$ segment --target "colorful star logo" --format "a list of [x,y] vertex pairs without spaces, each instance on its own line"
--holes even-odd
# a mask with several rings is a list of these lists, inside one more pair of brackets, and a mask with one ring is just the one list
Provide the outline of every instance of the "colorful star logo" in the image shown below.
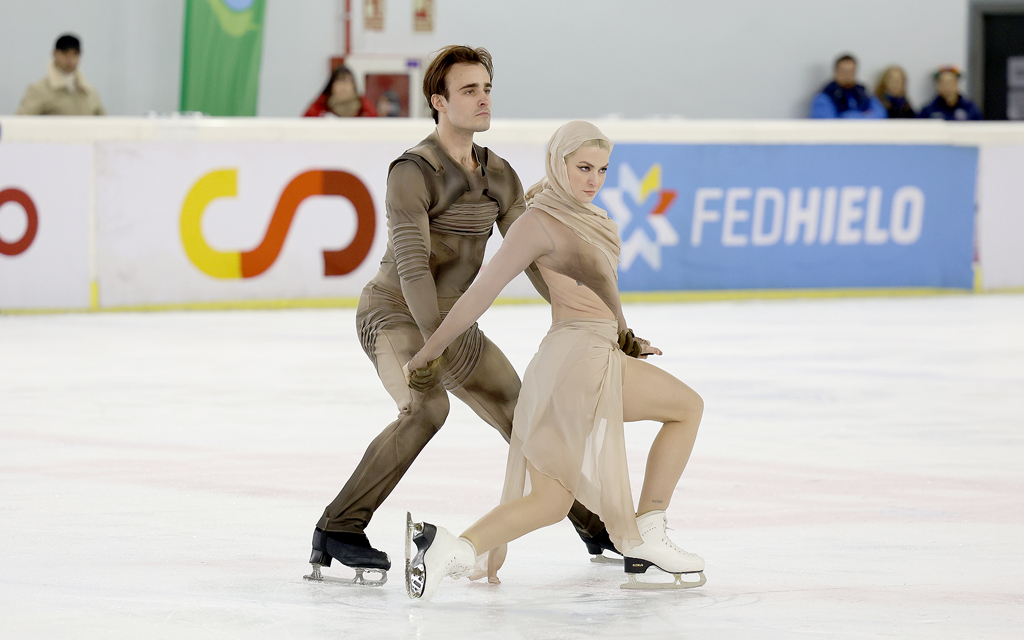
[[[605,187],[601,192],[601,198],[611,217],[619,226],[622,239],[620,258],[620,270],[629,270],[637,256],[642,256],[651,268],[656,271],[661,269],[661,247],[678,245],[680,237],[667,219],[666,214],[678,196],[676,190],[662,189],[662,170],[660,164],[652,164],[641,181],[628,164],[624,163],[619,166],[618,187]],[[624,194],[629,194],[635,207],[642,210],[652,194],[656,197],[650,200],[653,205],[647,212],[645,219],[638,220],[631,231],[630,226],[634,219],[633,207],[626,204]],[[653,237],[647,231],[653,231]]]

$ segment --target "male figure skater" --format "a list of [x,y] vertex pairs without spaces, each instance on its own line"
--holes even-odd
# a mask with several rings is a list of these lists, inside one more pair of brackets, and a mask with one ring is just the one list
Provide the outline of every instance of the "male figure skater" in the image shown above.
[[[441,50],[426,70],[423,88],[437,126],[436,131],[391,164],[387,185],[388,246],[379,271],[362,292],[356,318],[360,342],[399,409],[399,417],[372,441],[353,474],[318,522],[312,539],[311,580],[322,579],[320,566],[329,566],[333,558],[356,570],[355,584],[383,585],[390,562],[387,554],[372,547],[363,531],[373,515],[447,417],[449,404],[446,388],[509,440],[514,410],[521,384],[516,372],[502,352],[474,325],[445,350],[443,382],[421,393],[408,387],[401,367],[415,355],[440,324],[442,318],[474,280],[482,264],[486,243],[496,223],[502,235],[526,209],[522,186],[511,166],[491,151],[473,143],[473,134],[489,129],[493,70],[490,54],[485,49],[451,45]],[[601,520],[577,502],[569,516],[592,554],[614,549]],[[527,272],[536,288],[547,299],[547,287],[534,266]],[[379,580],[363,580],[363,569],[381,574]]]

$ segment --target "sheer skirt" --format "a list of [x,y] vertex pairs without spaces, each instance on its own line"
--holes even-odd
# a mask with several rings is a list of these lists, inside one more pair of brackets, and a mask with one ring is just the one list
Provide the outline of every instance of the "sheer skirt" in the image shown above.
[[602,319],[573,319],[555,323],[542,341],[523,378],[523,385],[515,411],[505,480],[501,503],[521,497],[526,493],[527,460],[540,472],[557,480],[579,501],[602,518],[617,549],[624,552],[641,543],[629,481],[624,439],[622,389],[626,355],[617,347],[617,321]]

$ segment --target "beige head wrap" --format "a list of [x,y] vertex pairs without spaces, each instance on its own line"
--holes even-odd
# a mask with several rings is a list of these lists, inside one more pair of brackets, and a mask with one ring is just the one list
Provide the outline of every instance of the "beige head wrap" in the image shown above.
[[613,265],[617,264],[620,246],[617,224],[610,219],[604,210],[590,203],[584,203],[574,196],[570,187],[565,159],[587,142],[593,140],[605,140],[611,148],[612,142],[593,124],[583,121],[572,121],[557,129],[548,143],[546,158],[546,177],[531,187],[525,194],[528,207],[535,207],[544,211],[567,226],[579,237],[597,247],[609,255]]

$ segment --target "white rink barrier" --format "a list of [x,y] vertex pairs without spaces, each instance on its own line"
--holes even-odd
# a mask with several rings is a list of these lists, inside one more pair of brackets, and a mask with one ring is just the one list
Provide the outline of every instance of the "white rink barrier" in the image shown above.
[[92,201],[93,177],[93,146],[86,144],[0,143],[0,309],[84,309],[90,306],[92,247],[95,229],[94,210]]
[[1024,286],[1024,142],[1016,138],[1016,144],[1000,145],[982,145],[979,156],[978,209],[978,244],[980,261],[982,266],[981,288],[988,290],[1012,289]]
[[[377,268],[386,243],[384,200],[388,163],[433,130],[431,120],[42,118],[0,117],[0,311],[191,308],[351,304]],[[595,122],[617,144],[600,202],[618,222],[623,236],[622,289],[658,297],[651,292],[804,292],[999,289],[1024,287],[1024,262],[1017,257],[1024,238],[1024,126],[1009,123],[611,120]],[[511,162],[526,187],[542,177],[545,143],[562,121],[497,121],[477,140]],[[537,297],[522,276],[503,292],[508,299]],[[980,278],[972,277],[975,184]],[[488,247],[491,254],[501,241],[496,234]]]

